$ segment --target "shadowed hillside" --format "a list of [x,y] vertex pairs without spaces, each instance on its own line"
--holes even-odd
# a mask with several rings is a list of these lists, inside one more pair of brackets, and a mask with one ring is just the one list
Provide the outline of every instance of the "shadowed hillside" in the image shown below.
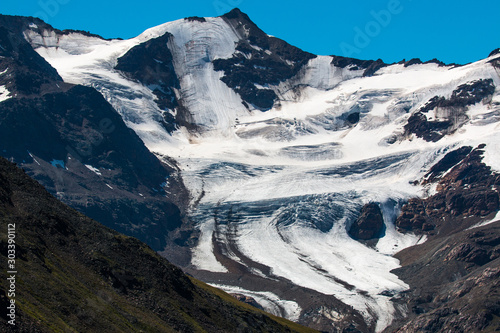
[[95,332],[104,329],[108,332],[306,332],[311,330],[277,317],[273,317],[237,301],[228,295],[187,276],[140,241],[120,234],[105,227],[58,201],[41,186],[5,159],[0,158],[0,217],[2,232],[0,243],[2,262],[7,263],[7,225],[15,222],[16,238],[16,286],[15,295],[16,313],[15,328],[6,322],[7,296],[8,291],[5,265],[0,273],[2,282],[0,293],[2,318],[0,324],[1,332]]

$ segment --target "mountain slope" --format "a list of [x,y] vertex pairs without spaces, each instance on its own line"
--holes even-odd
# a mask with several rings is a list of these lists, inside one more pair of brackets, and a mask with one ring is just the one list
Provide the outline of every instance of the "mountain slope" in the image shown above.
[[[190,278],[138,240],[124,236],[101,225],[59,202],[34,181],[5,159],[0,158],[0,217],[2,229],[6,230],[8,225],[15,224],[15,266],[16,274],[15,289],[16,321],[15,328],[6,322],[7,286],[6,270],[2,270],[1,300],[2,304],[2,318],[0,324],[3,332],[56,331],[97,331],[104,328],[109,332],[153,331],[158,332],[302,332],[312,331],[281,319],[271,318],[262,312],[238,302],[228,295],[214,290],[200,282]],[[2,232],[1,245],[1,257],[7,262],[7,234]]]
[[30,175],[42,182],[49,191],[65,202],[114,229],[137,237],[151,245],[155,250],[163,250],[169,241],[169,233],[182,224],[182,212],[178,206],[185,198],[182,182],[176,177],[176,165],[162,163],[148,150],[134,132],[126,127],[121,117],[103,97],[93,88],[65,83],[51,66],[35,52],[24,38],[23,29],[31,27],[50,27],[39,20],[30,21],[20,17],[1,16],[0,83],[8,93],[6,98],[0,105],[0,150],[2,155],[23,165]]
[[[175,164],[190,196],[178,205],[186,215],[180,228],[172,231],[161,254],[182,266],[187,272],[229,292],[251,297],[266,310],[323,331],[382,331],[394,321],[412,314],[406,303],[397,300],[413,287],[405,274],[397,275],[400,264],[396,252],[491,220],[498,210],[498,191],[489,183],[500,170],[500,95],[500,54],[493,52],[485,59],[462,66],[415,60],[394,64],[337,57],[311,55],[263,32],[244,14],[236,9],[218,18],[185,18],[157,26],[130,40],[106,40],[78,32],[64,33],[26,19],[22,29],[25,40],[54,68],[66,83],[96,88],[142,141],[163,163]],[[464,159],[471,167],[450,168]],[[477,166],[482,177],[473,178]]]
[[500,282],[500,222],[498,189],[500,185],[500,174],[493,171],[482,162],[484,144],[474,149],[466,146],[450,152],[434,166],[422,181],[429,184],[434,183],[437,193],[424,199],[413,198],[404,206],[396,224],[401,228],[412,228],[415,232],[428,234],[428,240],[423,244],[405,249],[395,256],[401,260],[402,267],[392,271],[410,284],[410,289],[402,294],[396,301],[406,305],[409,310],[408,317],[397,321],[386,331],[407,332],[478,332],[499,330],[500,300],[498,289]]

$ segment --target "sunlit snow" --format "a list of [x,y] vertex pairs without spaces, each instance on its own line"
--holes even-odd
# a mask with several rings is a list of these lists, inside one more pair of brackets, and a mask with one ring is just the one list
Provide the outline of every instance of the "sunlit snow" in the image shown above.
[[[151,151],[174,158],[180,166],[184,182],[191,194],[192,206],[189,215],[200,232],[198,243],[193,250],[191,264],[199,270],[226,273],[231,270],[217,259],[214,248],[217,242],[233,242],[239,253],[224,253],[228,259],[245,265],[245,258],[269,267],[273,275],[328,295],[333,295],[362,313],[368,322],[376,322],[376,330],[381,331],[392,322],[396,309],[387,294],[395,294],[409,287],[390,271],[400,266],[393,253],[426,240],[415,235],[399,233],[394,226],[394,221],[404,202],[413,197],[427,195],[432,189],[411,185],[451,149],[462,144],[473,145],[486,144],[484,162],[500,172],[500,131],[498,119],[499,103],[479,103],[468,110],[470,120],[463,128],[434,144],[415,137],[402,138],[403,128],[409,116],[436,95],[448,97],[458,85],[478,79],[493,79],[496,86],[500,85],[499,73],[485,60],[457,68],[426,64],[410,66],[392,65],[381,69],[373,77],[362,77],[362,72],[332,66],[330,57],[318,57],[309,61],[296,77],[272,87],[281,98],[280,105],[266,112],[245,109],[238,95],[221,81],[222,72],[215,72],[210,60],[231,57],[239,36],[220,18],[209,18],[205,23],[180,20],[152,28],[134,39],[106,41],[77,34],[58,36],[27,31],[26,36],[67,82],[94,86],[110,102]],[[174,67],[182,88],[176,93],[192,116],[193,123],[202,129],[198,134],[181,127],[171,135],[160,125],[161,113],[151,89],[128,79],[114,69],[117,59],[135,45],[168,32],[175,36],[168,46],[174,57]],[[370,202],[378,202],[384,214],[385,236],[372,248],[350,238],[346,231],[363,205]],[[269,291],[252,291],[238,287],[236,280],[234,285],[218,285],[224,290],[252,296],[271,312],[285,311],[288,318],[297,319],[301,309],[297,303],[280,299]],[[349,126],[339,120],[342,115],[355,111],[361,114],[359,123]],[[292,88],[299,84],[303,87],[298,95]],[[97,168],[86,165],[93,172],[100,174]],[[500,101],[497,90],[492,101]]]

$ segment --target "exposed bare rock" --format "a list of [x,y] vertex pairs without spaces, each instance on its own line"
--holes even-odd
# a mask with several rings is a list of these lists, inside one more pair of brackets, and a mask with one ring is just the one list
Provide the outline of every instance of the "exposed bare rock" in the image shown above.
[[402,262],[403,267],[394,271],[399,276],[409,283],[411,288],[399,301],[410,309],[409,317],[394,323],[386,332],[471,332],[496,331],[500,329],[500,323],[497,319],[500,314],[500,222],[496,223],[484,227],[460,232],[444,238],[438,237],[424,244],[403,250],[397,256]]
[[[466,123],[469,119],[466,113],[468,107],[482,101],[488,102],[496,89],[492,79],[481,79],[458,86],[452,93],[451,98],[436,96],[431,99],[408,119],[408,123],[404,127],[406,135],[414,134],[418,137],[428,141],[436,142],[446,135],[452,133],[457,129]],[[428,114],[431,110],[433,114]]]
[[354,239],[367,240],[378,238],[381,236],[384,230],[384,222],[382,213],[379,206],[375,203],[369,203],[364,206],[361,210],[361,214],[358,219],[354,222],[349,230],[349,233]]
[[463,147],[449,153],[429,171],[422,181],[423,184],[437,183],[436,188],[438,193],[426,199],[413,198],[403,207],[401,215],[396,220],[396,226],[402,230],[411,230],[417,233],[429,233],[457,231],[468,227],[478,219],[489,215],[499,210],[499,195],[497,190],[500,186],[500,175],[493,172],[482,161],[482,156],[484,145],[480,146],[472,151],[472,147]]

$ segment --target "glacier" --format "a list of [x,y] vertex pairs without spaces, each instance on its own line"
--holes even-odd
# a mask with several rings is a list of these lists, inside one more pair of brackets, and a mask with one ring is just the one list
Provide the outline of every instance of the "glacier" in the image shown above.
[[[411,65],[393,64],[380,69],[372,76],[363,76],[363,70],[335,67],[330,56],[319,56],[312,59],[292,78],[264,88],[274,90],[280,102],[265,112],[251,106],[245,106],[240,95],[221,81],[223,72],[214,70],[212,60],[229,58],[237,52],[235,44],[243,38],[226,20],[219,18],[207,18],[205,22],[179,20],[155,27],[130,40],[105,40],[73,33],[61,36],[49,30],[27,29],[25,37],[58,72],[65,82],[93,86],[106,98],[152,152],[161,158],[168,155],[179,165],[181,176],[191,195],[189,217],[199,234],[190,265],[185,270],[226,291],[250,296],[270,312],[300,322],[305,303],[304,299],[295,299],[286,291],[275,291],[276,283],[287,283],[333,297],[356,310],[375,331],[380,332],[406,309],[396,307],[391,299],[409,287],[390,271],[400,265],[392,255],[405,248],[425,241],[425,237],[397,231],[393,223],[404,202],[411,198],[428,196],[433,188],[413,183],[425,175],[429,168],[451,150],[466,142],[470,145],[486,144],[484,162],[500,172],[500,122],[500,93],[497,88],[490,101],[478,102],[466,111],[470,121],[453,133],[434,143],[405,134],[404,127],[410,116],[434,96],[450,97],[456,86],[481,79],[492,79],[496,88],[500,85],[499,69],[489,64],[497,55],[463,66],[441,66],[435,63]],[[155,101],[154,88],[133,80],[114,69],[118,59],[135,46],[169,32],[173,37],[168,45],[180,86],[176,94],[190,114],[197,131],[181,127],[170,133],[160,125],[162,111]],[[363,205],[372,202],[378,203],[384,213],[385,235],[375,244],[370,245],[352,239],[347,232]],[[322,309],[331,322],[340,319],[334,307]],[[355,114],[360,119],[351,123],[349,116]],[[0,89],[0,98],[5,99],[6,91]],[[98,174],[97,168],[87,167]],[[167,110],[174,115],[178,110]]]

